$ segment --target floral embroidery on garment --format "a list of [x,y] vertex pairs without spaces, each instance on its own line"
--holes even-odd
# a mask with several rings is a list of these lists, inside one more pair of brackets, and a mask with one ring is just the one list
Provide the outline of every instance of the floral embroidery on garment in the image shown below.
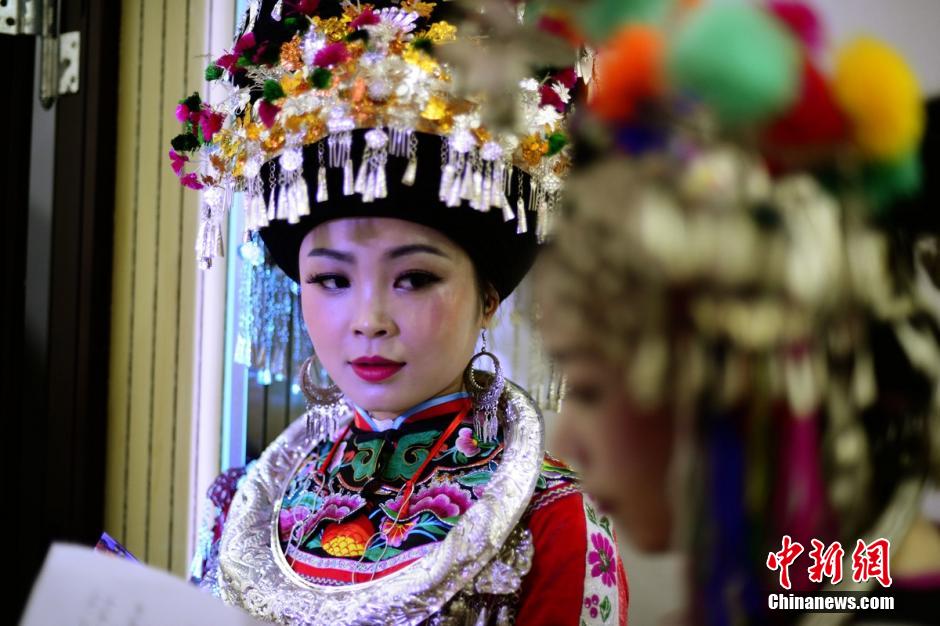
[[[469,399],[433,404],[408,418],[397,430],[374,431],[366,420],[354,421],[329,462],[324,483],[316,475],[335,442],[325,441],[312,451],[292,479],[283,498],[279,516],[280,546],[291,568],[309,580],[331,579],[333,584],[354,583],[361,575],[384,576],[423,556],[444,537],[479,496],[499,464],[502,442],[479,442],[474,436],[470,417],[443,440],[443,446],[431,456],[433,447],[461,408],[469,404]],[[422,466],[426,468],[406,504],[403,486]]]
[[616,541],[609,518],[598,513],[586,494],[583,499],[586,522],[586,529],[589,540],[586,556],[584,592],[580,624],[584,626],[599,624],[616,624],[619,615],[618,576],[618,555],[616,547]]

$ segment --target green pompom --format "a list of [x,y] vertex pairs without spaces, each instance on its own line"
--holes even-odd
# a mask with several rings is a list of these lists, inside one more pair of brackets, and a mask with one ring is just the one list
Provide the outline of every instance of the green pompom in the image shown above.
[[201,104],[201,99],[198,92],[194,92],[191,96],[179,101],[180,104],[185,104],[189,110],[195,112],[200,110]]
[[275,80],[270,79],[265,81],[263,88],[263,97],[267,102],[271,103],[285,96],[284,92],[280,84]]
[[236,62],[236,66],[240,68],[245,68],[250,67],[254,64],[250,58],[246,55],[242,55]]
[[208,81],[213,81],[219,79],[223,73],[223,69],[217,65],[213,64],[207,67],[205,71],[205,79]]
[[296,17],[289,17],[284,20],[283,24],[287,28],[293,30],[298,30],[302,26],[304,22],[300,18]]
[[417,37],[412,43],[412,47],[416,50],[422,51],[430,54],[433,50],[434,46],[433,42],[430,38],[426,37]]
[[568,140],[565,134],[560,132],[552,133],[548,138],[548,151],[547,156],[551,156],[556,154],[562,150],[568,142]]
[[325,89],[329,87],[332,81],[332,72],[326,68],[321,68],[317,67],[313,72],[310,79],[311,84],[317,89]]
[[762,8],[741,4],[705,6],[691,14],[683,24],[669,52],[668,69],[673,83],[683,91],[700,98],[714,109],[723,123],[729,126],[740,126],[760,122],[781,112],[792,103],[798,94],[801,65],[800,48],[790,33]]
[[895,202],[911,197],[921,189],[923,174],[920,161],[916,150],[895,162],[872,165],[866,168],[864,180],[864,188],[871,207],[876,215],[883,216]]
[[185,133],[175,136],[171,141],[171,145],[175,151],[179,153],[192,151],[199,148],[199,140],[191,133]]

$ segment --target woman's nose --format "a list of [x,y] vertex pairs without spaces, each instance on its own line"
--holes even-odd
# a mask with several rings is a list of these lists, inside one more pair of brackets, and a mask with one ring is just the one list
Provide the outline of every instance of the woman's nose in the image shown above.
[[355,335],[369,338],[389,336],[395,332],[395,324],[380,298],[371,297],[362,299],[353,322],[352,329]]

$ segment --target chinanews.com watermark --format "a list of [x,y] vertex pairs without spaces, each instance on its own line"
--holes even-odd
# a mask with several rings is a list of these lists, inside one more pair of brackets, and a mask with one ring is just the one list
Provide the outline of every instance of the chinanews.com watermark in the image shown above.
[[[790,574],[790,568],[805,550],[803,545],[795,541],[788,535],[783,535],[780,551],[768,553],[766,564],[769,570],[777,572],[779,585],[785,591],[768,594],[767,605],[770,610],[836,613],[866,611],[893,611],[895,607],[895,597],[887,592],[881,595],[859,591],[819,591],[791,590],[793,586]],[[843,567],[851,568],[851,581],[858,583],[877,582],[884,590],[893,585],[890,570],[890,540],[881,538],[868,542],[858,539],[849,559],[845,559],[846,551],[838,541],[828,545],[814,538],[811,542],[811,549],[806,553],[810,560],[810,564],[806,571],[808,582],[814,584],[830,583],[835,585],[843,581]]]
[[870,596],[861,592],[817,592],[812,594],[782,593],[772,593],[767,595],[768,609],[785,611],[789,610],[805,612],[836,613],[866,611],[895,610],[895,598],[891,596]]

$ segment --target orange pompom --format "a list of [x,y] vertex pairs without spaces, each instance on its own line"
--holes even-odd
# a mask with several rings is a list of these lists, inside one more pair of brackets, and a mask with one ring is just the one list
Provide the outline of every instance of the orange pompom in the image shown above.
[[599,50],[594,78],[595,83],[589,104],[594,113],[606,121],[629,121],[633,116],[639,102],[657,97],[662,93],[664,87],[663,72],[663,59],[664,43],[661,33],[649,26],[633,24],[622,28]]

